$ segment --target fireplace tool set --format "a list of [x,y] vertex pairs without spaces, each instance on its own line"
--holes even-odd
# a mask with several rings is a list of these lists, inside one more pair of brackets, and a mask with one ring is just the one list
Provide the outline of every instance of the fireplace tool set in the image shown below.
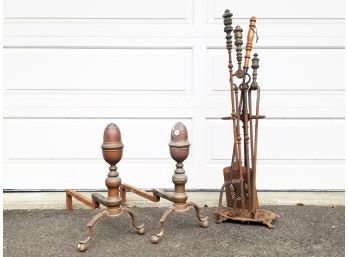
[[[260,209],[256,189],[256,173],[258,126],[258,121],[266,116],[259,115],[260,93],[260,88],[257,81],[257,71],[259,67],[259,58],[255,52],[251,66],[253,70],[252,76],[248,73],[250,56],[254,34],[256,30],[256,18],[252,17],[250,21],[243,67],[242,66],[242,35],[243,29],[238,25],[233,31],[232,24],[232,15],[228,9],[223,15],[226,35],[226,47],[228,51],[228,62],[230,93],[232,108],[231,116],[222,119],[232,120],[233,128],[232,132],[234,138],[231,165],[223,169],[224,183],[220,191],[219,204],[215,212],[217,224],[227,220],[262,223],[272,229],[272,222],[279,216],[275,213]],[[89,242],[92,237],[95,224],[103,217],[117,217],[124,213],[129,213],[133,225],[139,235],[143,235],[145,231],[144,224],[138,225],[135,211],[123,206],[126,202],[126,192],[132,192],[152,202],[158,202],[162,198],[174,203],[163,214],[160,220],[160,231],[150,237],[150,241],[155,244],[159,242],[164,234],[164,224],[168,216],[173,212],[182,213],[193,207],[202,228],[209,227],[208,217],[202,217],[201,208],[195,203],[187,202],[188,196],[185,190],[185,185],[187,181],[187,177],[183,168],[183,161],[188,157],[190,144],[188,140],[188,133],[184,124],[178,121],[171,130],[171,139],[169,143],[170,154],[176,165],[172,179],[174,186],[174,193],[170,193],[157,189],[147,192],[131,185],[122,183],[116,165],[121,160],[124,146],[121,139],[121,132],[117,125],[112,123],[107,126],[104,131],[102,150],[104,160],[110,165],[108,175],[105,181],[107,189],[107,197],[94,192],[91,199],[74,190],[66,190],[66,205],[68,210],[73,210],[72,197],[92,208],[99,208],[101,203],[106,208],[94,216],[87,224],[88,232],[87,239],[78,243],[78,250],[82,252],[86,250]],[[232,54],[232,32],[234,32],[238,69],[233,73]],[[252,92],[256,92],[256,99],[255,114],[253,113]],[[224,193],[226,197],[226,207],[221,206]],[[242,82],[237,86],[237,80]]]
[[[230,117],[224,117],[223,119],[231,119],[233,123],[233,139],[234,137],[231,165],[223,169],[224,179],[224,183],[221,189],[218,208],[215,213],[217,217],[217,222],[220,223],[226,220],[234,220],[244,222],[257,222],[265,224],[267,227],[272,228],[272,223],[279,215],[265,210],[259,209],[258,198],[256,188],[256,172],[258,129],[258,120],[266,117],[259,114],[260,94],[260,88],[257,81],[257,71],[259,67],[259,58],[255,52],[251,67],[253,68],[252,79],[248,73],[250,56],[254,34],[256,31],[256,17],[251,17],[248,31],[244,64],[242,69],[242,29],[239,25],[233,31],[232,24],[232,15],[228,9],[223,15],[226,35],[226,45],[229,60],[228,65],[231,102],[232,106],[232,112]],[[237,71],[233,74],[233,67],[231,54],[232,46],[232,31],[234,34],[238,67]],[[252,91],[256,92],[256,98],[255,115],[253,114],[252,95]],[[224,190],[226,197],[227,207],[222,209],[222,198]],[[242,81],[238,87],[234,79]],[[251,80],[251,86],[248,85]],[[255,119],[255,124],[252,123]],[[241,125],[243,129],[241,132]]]

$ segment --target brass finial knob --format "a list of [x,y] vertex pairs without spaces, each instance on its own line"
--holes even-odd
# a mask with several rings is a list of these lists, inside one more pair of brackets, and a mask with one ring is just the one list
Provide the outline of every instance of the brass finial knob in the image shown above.
[[112,166],[116,165],[121,159],[122,157],[123,149],[124,145],[122,143],[121,138],[121,134],[120,130],[116,124],[112,123],[108,124],[104,131],[103,139],[103,143],[101,147],[102,149],[104,160]]
[[188,133],[186,128],[184,124],[180,122],[177,122],[173,127],[171,131],[171,140],[169,143],[171,157],[177,162],[180,163],[182,162],[188,157],[189,151],[190,142],[188,140]]

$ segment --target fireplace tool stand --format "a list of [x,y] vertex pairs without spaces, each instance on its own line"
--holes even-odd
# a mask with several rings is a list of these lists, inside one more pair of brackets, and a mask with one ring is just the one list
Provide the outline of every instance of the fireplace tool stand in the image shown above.
[[[236,51],[238,68],[234,74],[231,54],[232,46],[232,15],[228,9],[223,15],[226,35],[226,47],[228,51],[229,62],[228,64],[232,112],[230,117],[225,117],[222,119],[232,120],[233,124],[233,136],[234,138],[231,165],[223,169],[224,179],[224,183],[221,189],[218,208],[215,212],[218,223],[228,220],[232,220],[244,222],[255,222],[264,224],[269,228],[273,228],[272,222],[278,218],[277,214],[259,208],[258,198],[256,188],[256,172],[258,129],[258,120],[266,117],[259,114],[260,92],[260,88],[257,82],[257,70],[259,67],[259,58],[255,52],[251,67],[253,68],[252,78],[248,73],[250,56],[254,34],[256,31],[256,17],[251,17],[248,31],[245,58],[244,64],[242,69],[242,34],[243,30],[239,25],[234,29]],[[252,97],[252,92],[256,92],[256,102],[255,115],[253,114]],[[222,199],[224,190],[225,191],[227,207],[222,207]],[[239,86],[234,82],[234,78],[242,81]],[[248,85],[252,79],[252,84]],[[252,123],[255,119],[255,124]]]
[[190,144],[188,140],[188,135],[187,130],[183,123],[179,122],[174,125],[171,131],[171,140],[169,143],[171,157],[177,162],[172,180],[175,185],[175,191],[173,194],[154,188],[152,196],[148,193],[142,191],[133,186],[125,184],[121,184],[121,193],[122,203],[126,203],[126,192],[130,191],[152,201],[158,201],[162,198],[172,202],[174,204],[165,211],[160,219],[160,229],[159,233],[153,234],[150,239],[151,243],[157,244],[164,234],[164,224],[167,218],[171,213],[176,212],[180,213],[188,211],[192,207],[195,209],[197,217],[200,222],[201,227],[206,228],[209,226],[208,217],[202,217],[201,212],[201,208],[195,203],[191,202],[187,202],[188,197],[185,190],[185,185],[187,181],[187,177],[183,168],[183,161],[188,157]]
[[89,242],[93,235],[93,229],[95,224],[104,216],[111,217],[117,217],[124,213],[128,213],[131,218],[132,224],[139,235],[143,235],[145,233],[144,224],[138,225],[136,223],[136,215],[134,211],[128,208],[121,206],[120,189],[121,183],[121,179],[117,170],[116,164],[121,160],[124,146],[121,141],[121,134],[119,129],[115,124],[111,123],[104,129],[104,141],[102,147],[101,145],[104,159],[110,166],[108,176],[105,181],[105,183],[108,189],[108,196],[106,197],[98,193],[92,193],[92,200],[74,190],[66,190],[66,206],[68,210],[73,210],[72,197],[92,208],[99,208],[100,204],[104,205],[107,208],[95,215],[87,224],[88,231],[88,235],[87,239],[78,243],[78,250],[82,252],[86,250]]

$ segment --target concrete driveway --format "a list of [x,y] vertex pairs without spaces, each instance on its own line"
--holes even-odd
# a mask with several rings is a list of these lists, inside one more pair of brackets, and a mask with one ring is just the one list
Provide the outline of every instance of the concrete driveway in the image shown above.
[[125,215],[117,218],[105,218],[96,225],[94,236],[87,251],[83,253],[77,252],[77,241],[86,238],[87,233],[86,224],[99,210],[78,209],[71,212],[64,210],[4,210],[4,257],[17,257],[62,256],[67,257],[80,256],[133,256],[163,256],[167,257],[174,256],[201,257],[205,256],[272,257],[294,256],[309,257],[333,257],[344,256],[344,206],[333,208],[326,206],[267,206],[262,208],[276,212],[280,215],[280,219],[274,223],[274,229],[269,229],[260,225],[248,225],[230,222],[219,224],[213,222],[213,208],[205,208],[204,212],[210,216],[210,227],[206,229],[200,227],[193,210],[182,214],[177,213],[167,219],[165,236],[158,245],[151,244],[148,239],[152,233],[158,231],[158,221],[165,208],[135,208],[138,215],[139,220],[145,223],[147,233],[142,236],[136,234],[130,223],[129,217]]

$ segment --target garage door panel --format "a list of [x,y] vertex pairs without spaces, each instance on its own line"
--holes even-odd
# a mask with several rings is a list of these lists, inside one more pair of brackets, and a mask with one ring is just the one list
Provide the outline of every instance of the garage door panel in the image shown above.
[[[344,72],[344,49],[258,49],[253,51],[253,53],[258,53],[259,60],[258,78],[258,82],[262,90],[288,90],[292,91],[297,90],[301,91],[306,90],[344,90],[344,84],[342,84]],[[227,70],[228,58],[226,49],[207,49],[207,67],[208,95],[217,91],[225,91],[229,90],[228,81],[228,68]],[[234,71],[238,67],[236,61],[234,61]],[[235,55],[235,50],[232,54]],[[305,61],[301,61],[305,58]]]
[[[167,19],[180,20],[189,19],[192,8],[192,0],[187,1],[183,0],[174,1],[170,0],[150,0],[145,2],[141,0],[130,0],[126,1],[116,0],[90,0],[86,1],[82,0],[72,0],[74,1],[64,0],[57,1],[51,0],[6,0],[4,4],[5,17],[8,18],[45,19],[54,19],[59,18],[70,19],[74,19],[78,18],[83,19],[89,18],[100,19],[122,19],[127,20],[132,19],[136,20],[143,19],[165,20]],[[32,7],[36,5],[36,9]]]
[[284,0],[282,1],[266,0],[261,1],[255,0],[248,1],[248,4],[234,4],[230,1],[226,0],[208,0],[208,9],[209,11],[208,20],[215,20],[220,19],[225,9],[229,9],[234,15],[234,17],[249,18],[253,15],[255,15],[259,18],[279,18],[283,19],[290,18],[302,19],[329,18],[344,18],[344,0],[322,1],[309,0],[305,1],[297,0]]
[[[4,175],[3,187],[7,189],[58,189],[63,190],[67,188],[82,189],[105,189],[105,177],[108,170],[108,165],[102,161],[81,161],[41,161],[40,162],[30,161],[13,162],[13,161],[6,162],[4,166],[7,172]],[[273,161],[260,161],[258,164],[257,175],[257,190],[340,190],[344,189],[344,163],[340,162],[319,162],[308,161],[304,162],[292,161],[275,162]],[[155,161],[138,163],[131,161],[124,160],[119,163],[118,168],[122,181],[136,186],[140,188],[172,188],[172,182],[170,178],[173,171],[173,162],[169,161],[160,163]],[[195,165],[185,164],[185,169],[188,176],[187,188],[196,190],[199,189],[211,189],[215,190],[220,189],[223,182],[223,175],[222,171],[224,167],[229,165],[229,161],[219,161],[213,164],[207,164],[197,173]],[[147,178],[156,178],[150,180]]]
[[5,49],[4,53],[5,83],[7,90],[62,90],[69,91],[73,90],[114,91],[178,91],[184,94],[189,92],[192,85],[192,49]]
[[[125,145],[123,159],[149,159],[153,160],[170,159],[168,144],[170,140],[170,133],[172,126],[179,120],[175,119],[120,119],[114,118],[112,119],[10,119],[5,121],[4,131],[5,139],[5,151],[7,159],[12,160],[73,160],[80,159],[84,160],[97,159],[103,160],[100,147],[103,141],[103,131],[107,124],[113,122],[119,126],[122,136],[122,140]],[[191,119],[181,119],[190,131],[191,125]]]
[[[277,160],[318,160],[329,159],[344,160],[344,132],[344,120],[306,120],[296,119],[284,120],[270,119],[268,120],[260,120],[259,124],[258,159]],[[232,138],[233,134],[232,129],[232,121],[216,120],[207,120],[207,128],[210,138],[207,142],[207,146],[208,160],[230,160],[231,156],[233,143]]]

